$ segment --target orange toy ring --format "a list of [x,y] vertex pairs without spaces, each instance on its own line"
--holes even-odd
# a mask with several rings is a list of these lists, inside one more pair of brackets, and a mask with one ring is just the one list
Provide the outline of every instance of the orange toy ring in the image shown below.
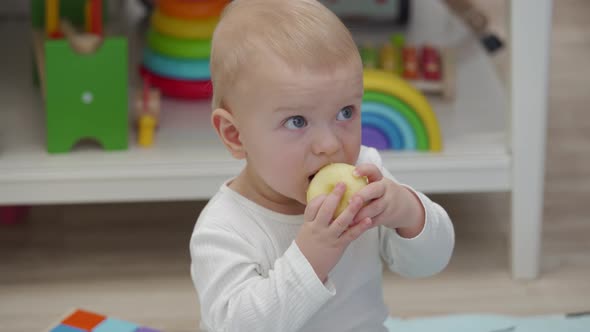
[[186,19],[190,20],[207,18],[220,16],[220,15],[224,8],[230,1],[228,0],[208,0],[204,1],[186,0],[158,0],[157,5],[160,11],[165,15],[182,19]]

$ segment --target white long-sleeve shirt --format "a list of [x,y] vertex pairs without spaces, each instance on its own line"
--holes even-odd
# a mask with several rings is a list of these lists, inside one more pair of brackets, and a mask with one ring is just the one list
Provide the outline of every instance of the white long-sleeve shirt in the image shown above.
[[[419,235],[411,239],[401,238],[395,230],[380,226],[369,230],[350,244],[338,263],[329,274],[326,283],[322,283],[294,241],[303,221],[303,215],[283,215],[260,206],[227,187],[228,181],[222,185],[218,193],[212,198],[199,216],[190,241],[191,263],[191,275],[199,297],[201,312],[201,328],[208,331],[269,331],[274,332],[305,331],[386,331],[383,324],[388,314],[382,295],[382,258],[390,270],[406,277],[422,277],[436,274],[448,264],[454,245],[454,231],[450,219],[444,209],[421,193],[416,192],[424,208],[426,218],[424,228]],[[384,175],[395,181],[391,174],[383,167],[379,153],[375,149],[362,147],[357,163],[375,163]]]

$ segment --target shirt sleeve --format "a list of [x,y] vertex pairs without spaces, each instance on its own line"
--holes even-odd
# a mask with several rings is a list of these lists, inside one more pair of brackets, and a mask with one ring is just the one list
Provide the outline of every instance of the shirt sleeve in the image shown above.
[[272,269],[268,272],[268,276],[263,276],[259,273],[260,267],[257,262],[258,252],[250,243],[231,231],[212,227],[202,227],[195,230],[190,242],[191,260],[191,275],[200,299],[202,326],[212,331],[297,331],[324,304],[335,295],[335,290],[330,279],[324,285],[319,279],[311,266],[294,241],[280,258],[275,261]]
[[[453,225],[446,211],[438,204],[432,201],[425,195],[404,184],[401,184],[413,192],[419,199],[424,210],[425,220],[423,231],[415,237],[410,239],[401,237],[396,230],[381,226],[379,228],[380,254],[390,270],[405,277],[428,277],[440,272],[445,268],[450,260],[454,247],[455,238]],[[388,178],[395,182],[399,183],[391,173],[384,167],[380,156],[376,149],[366,148],[364,162],[371,162],[377,165],[384,177]]]

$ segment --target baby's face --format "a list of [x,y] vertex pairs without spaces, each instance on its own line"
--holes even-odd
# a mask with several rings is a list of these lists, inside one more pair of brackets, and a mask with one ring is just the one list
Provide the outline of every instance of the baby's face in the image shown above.
[[358,157],[361,141],[361,123],[360,110],[363,92],[362,69],[348,64],[334,71],[312,72],[306,69],[294,70],[276,60],[261,67],[239,81],[235,93],[231,99],[240,133],[240,138],[246,150],[248,163],[262,181],[273,190],[278,199],[296,204],[306,204],[306,192],[311,177],[321,168],[329,163],[340,162],[354,164]]

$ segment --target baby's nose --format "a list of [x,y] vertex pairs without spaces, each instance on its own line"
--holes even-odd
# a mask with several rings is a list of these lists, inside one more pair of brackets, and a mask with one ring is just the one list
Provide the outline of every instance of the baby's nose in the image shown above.
[[319,155],[332,155],[336,153],[340,148],[340,141],[338,137],[330,130],[322,130],[316,135],[314,140],[313,149],[314,154]]

